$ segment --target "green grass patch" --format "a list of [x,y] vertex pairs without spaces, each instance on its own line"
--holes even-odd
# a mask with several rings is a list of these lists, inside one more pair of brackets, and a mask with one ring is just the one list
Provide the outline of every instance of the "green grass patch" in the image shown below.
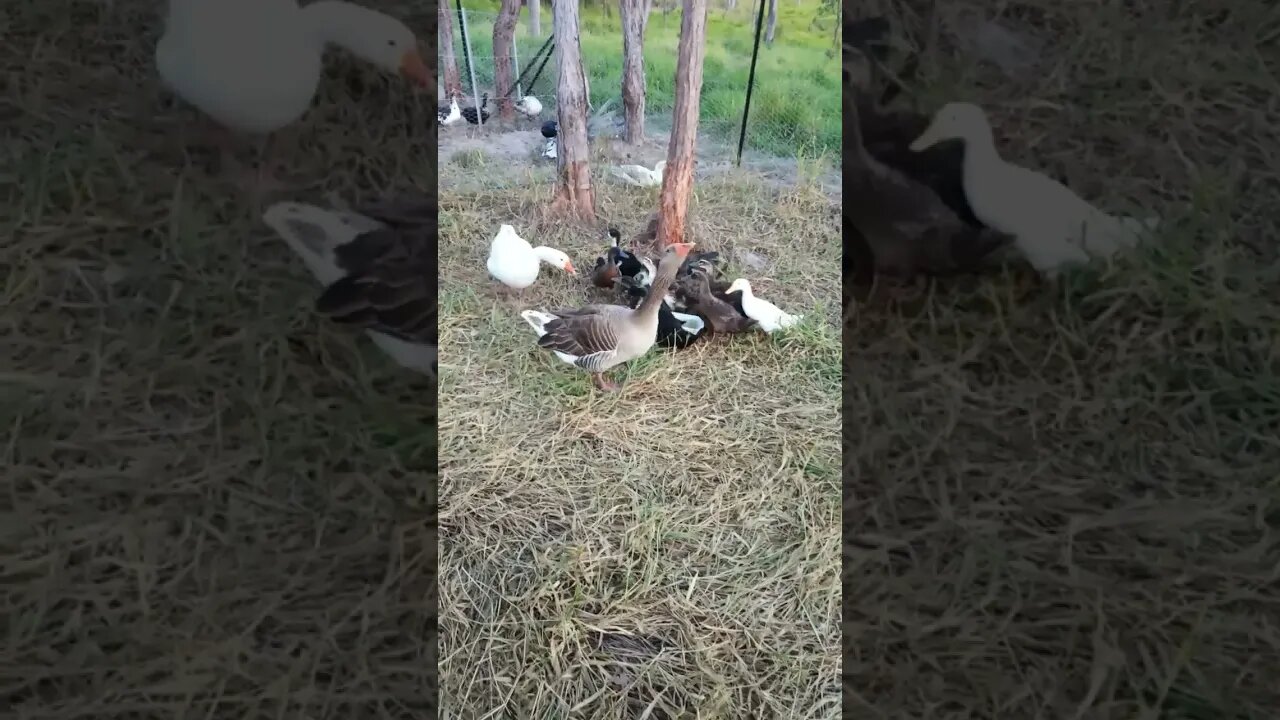
[[[787,157],[804,153],[837,157],[841,145],[840,60],[833,43],[834,19],[819,2],[779,2],[777,32],[771,47],[761,42],[747,133],[747,148]],[[754,39],[755,8],[745,3],[732,11],[713,9],[709,11],[700,113],[700,130],[723,140],[736,140],[742,118]],[[594,105],[599,106],[611,98],[620,98],[623,61],[620,16],[613,5],[583,5],[580,19],[582,53]],[[659,10],[651,14],[645,37],[646,108],[653,124],[663,128],[673,107],[681,14],[678,8],[665,15]],[[468,7],[468,24],[478,87],[493,88],[492,26],[498,3],[480,2]],[[530,35],[525,8],[516,32],[517,56],[526,65],[551,31],[551,11],[544,3],[542,11],[542,38]],[[556,67],[549,61],[532,89],[522,88],[539,96],[549,112],[554,109]],[[470,87],[459,36],[454,42],[464,87]]]

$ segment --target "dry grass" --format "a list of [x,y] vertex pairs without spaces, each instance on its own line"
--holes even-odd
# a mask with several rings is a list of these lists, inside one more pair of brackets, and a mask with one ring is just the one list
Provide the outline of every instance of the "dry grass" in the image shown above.
[[[1009,8],[1007,23],[1046,42],[1042,67],[1013,82],[944,48],[927,67],[926,103],[965,97],[989,107],[1007,155],[1048,169],[1113,210],[1144,204],[1167,218],[1159,244],[1111,269],[1076,274],[1060,288],[1016,304],[998,277],[970,289],[943,289],[914,317],[854,306],[846,319],[844,629],[845,708],[863,718],[1271,718],[1280,712],[1280,616],[1277,612],[1280,523],[1280,346],[1277,342],[1276,198],[1280,111],[1274,3],[1245,2],[1226,7],[1195,1],[1179,3],[1023,2]],[[918,33],[917,16],[899,4],[892,8]]]
[[[9,718],[350,717],[426,717],[435,659],[428,492],[434,460],[430,387],[393,368],[367,341],[324,324],[309,309],[318,288],[279,240],[270,237],[242,193],[209,176],[178,142],[194,113],[170,103],[157,87],[150,58],[159,27],[155,2],[90,3],[55,0],[0,8],[6,41],[0,49],[6,91],[0,101],[4,153],[0,256],[0,422],[6,430],[0,458],[2,492],[0,702]],[[293,132],[289,170],[300,200],[333,193],[352,203],[398,189],[434,186],[434,164],[422,135],[432,103],[351,64],[334,62],[314,111]],[[420,4],[382,5],[426,28]]]
[[[769,259],[764,271],[730,270],[753,278],[759,293],[810,318],[787,337],[756,334],[720,337],[677,353],[655,351],[628,367],[622,393],[606,397],[592,390],[587,376],[538,349],[516,306],[494,299],[484,265],[489,240],[501,222],[512,223],[530,242],[561,248],[586,269],[604,248],[604,232],[537,220],[550,188],[552,169],[512,172],[507,161],[486,164],[470,159],[441,167],[441,669],[443,706],[465,717],[734,717],[836,717],[839,711],[838,653],[839,459],[838,219],[826,196],[812,184],[778,192],[749,177],[729,174],[699,183],[690,237],[730,258],[749,250]],[[633,234],[656,205],[657,192],[597,181],[602,218]],[[548,272],[531,289],[521,307],[550,307],[609,300],[584,278]],[[487,172],[501,177],[506,188],[450,190]]]

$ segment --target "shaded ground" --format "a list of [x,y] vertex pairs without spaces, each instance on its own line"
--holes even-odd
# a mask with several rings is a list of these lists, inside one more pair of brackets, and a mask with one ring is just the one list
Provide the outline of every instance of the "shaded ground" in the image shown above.
[[[7,40],[0,48],[2,149],[0,233],[0,423],[6,429],[0,457],[0,676],[0,715],[27,718],[424,718],[434,663],[433,546],[426,521],[434,457],[428,384],[395,368],[366,340],[317,319],[311,308],[318,287],[280,240],[270,236],[243,190],[207,172],[203,155],[182,145],[196,117],[157,88],[151,62],[161,2],[85,3],[7,3],[0,13]],[[312,112],[285,140],[289,198],[370,200],[390,191],[427,187],[433,167],[419,139],[432,103],[363,70],[335,60]],[[380,4],[423,28],[407,5]]]
[[[1280,711],[1280,624],[1275,603],[1280,562],[1280,445],[1280,351],[1275,234],[1277,169],[1272,149],[1280,146],[1275,7],[1263,2],[1110,4],[1031,2],[1008,6],[999,23],[1037,50],[1008,66],[979,60],[944,27],[922,66],[922,105],[967,98],[988,108],[1005,156],[1050,171],[1108,210],[1150,209],[1166,219],[1158,243],[1114,267],[1074,273],[1060,286],[1019,301],[1001,278],[943,286],[914,313],[850,305],[845,322],[845,430],[844,700],[854,716],[905,718],[1272,718]],[[912,46],[928,35],[925,2],[888,6]]]

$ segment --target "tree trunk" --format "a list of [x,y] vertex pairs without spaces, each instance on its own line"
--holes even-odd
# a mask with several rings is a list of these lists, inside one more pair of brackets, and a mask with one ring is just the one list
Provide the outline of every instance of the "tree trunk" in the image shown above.
[[529,31],[532,36],[537,37],[541,37],[540,20],[540,0],[528,0],[529,26]]
[[660,198],[656,249],[660,251],[673,243],[682,242],[685,235],[685,221],[692,190],[694,159],[703,75],[705,47],[707,0],[684,0],[676,73],[675,103],[673,123]]
[[777,20],[777,4],[778,0],[768,0],[768,12],[765,36],[764,40],[766,45],[771,46],[774,40]]
[[499,12],[494,24],[492,45],[494,57],[495,81],[494,93],[497,97],[498,115],[502,120],[511,120],[514,116],[514,106],[512,101],[514,78],[512,70],[512,45],[521,2],[517,0],[502,0]]
[[635,144],[642,141],[645,135],[645,97],[646,89],[643,50],[644,38],[650,6],[650,0],[620,0],[620,11],[623,31],[624,59],[622,94],[623,98],[626,142]]
[[553,0],[553,30],[558,73],[557,92],[557,149],[558,185],[549,210],[554,214],[571,215],[583,220],[595,220],[594,198],[588,159],[586,79],[582,64],[579,30],[579,0]]
[[452,13],[447,0],[440,0],[438,11],[438,32],[440,47],[440,52],[443,59],[443,77],[446,96],[450,98],[456,98],[461,96],[461,87],[453,42],[453,36]]

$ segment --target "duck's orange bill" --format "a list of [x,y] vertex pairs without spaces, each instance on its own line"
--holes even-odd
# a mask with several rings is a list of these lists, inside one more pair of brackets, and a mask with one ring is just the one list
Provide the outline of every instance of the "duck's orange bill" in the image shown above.
[[414,83],[422,87],[428,87],[432,81],[431,74],[422,57],[417,51],[412,50],[405,53],[401,60],[400,69],[401,74]]

